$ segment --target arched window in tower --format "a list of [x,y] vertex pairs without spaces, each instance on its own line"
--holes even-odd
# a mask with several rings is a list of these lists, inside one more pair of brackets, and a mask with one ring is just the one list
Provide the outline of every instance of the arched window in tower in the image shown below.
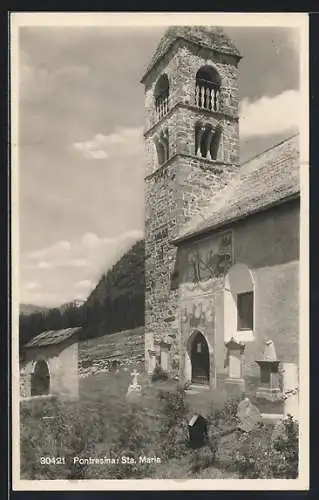
[[156,84],[154,93],[156,114],[158,118],[162,118],[168,111],[169,89],[169,82],[167,74],[163,73],[159,78]]
[[220,77],[216,69],[211,66],[206,65],[200,68],[197,73],[196,76],[195,101],[195,105],[202,108],[213,111],[219,111],[219,95],[220,91],[221,81]]
[[218,156],[218,151],[220,146],[220,142],[222,133],[222,128],[219,124],[214,127],[210,124],[205,124],[198,122],[195,126],[195,155],[204,158],[208,160],[216,160]]
[[217,159],[218,151],[220,147],[221,138],[222,134],[222,129],[221,125],[217,125],[214,131],[213,132],[212,138],[210,144],[210,155],[212,160],[216,160]]
[[166,128],[156,135],[154,139],[155,144],[158,158],[158,162],[160,166],[161,165],[166,162],[169,158],[169,136],[168,129]]

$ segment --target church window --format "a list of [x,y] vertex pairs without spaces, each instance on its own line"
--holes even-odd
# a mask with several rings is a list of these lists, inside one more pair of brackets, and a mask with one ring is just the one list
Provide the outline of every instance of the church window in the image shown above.
[[159,119],[163,117],[168,111],[169,107],[169,82],[167,74],[163,73],[159,78],[156,84],[154,93],[155,103],[156,114]]
[[248,330],[253,330],[253,291],[249,292],[241,293],[237,295],[237,331]]
[[196,155],[209,160],[216,160],[218,156],[222,132],[222,128],[219,124],[214,127],[210,124],[197,123],[195,126],[195,153]]
[[212,135],[211,141],[210,144],[210,155],[212,160],[216,160],[217,159],[218,151],[219,150],[221,137],[222,129],[220,125],[218,125],[214,131]]
[[228,341],[232,337],[238,340],[245,341],[254,340],[254,330],[256,327],[255,304],[255,297],[256,293],[253,275],[248,266],[242,263],[237,263],[229,269],[225,278],[224,301],[224,323],[225,341]]
[[202,108],[212,111],[219,111],[219,102],[220,90],[221,82],[219,74],[217,70],[211,66],[206,65],[199,69],[196,75],[195,100],[195,105]]

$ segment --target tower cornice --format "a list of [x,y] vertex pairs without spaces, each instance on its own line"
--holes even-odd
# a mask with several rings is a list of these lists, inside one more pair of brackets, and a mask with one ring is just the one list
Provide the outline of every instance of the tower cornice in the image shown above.
[[213,112],[204,108],[201,108],[197,106],[181,102],[177,102],[168,112],[149,128],[144,132],[144,138],[150,137],[154,131],[159,126],[163,123],[165,123],[165,120],[169,118],[178,108],[182,109],[186,109],[197,112],[203,116],[212,117],[216,117],[217,120],[221,118],[225,118],[232,121],[237,122],[239,121],[239,115],[235,115],[222,111],[215,111]]
[[176,153],[170,157],[167,161],[158,167],[158,168],[148,175],[144,177],[144,180],[148,180],[161,175],[166,169],[170,165],[179,158],[184,158],[189,160],[191,164],[195,167],[209,170],[216,173],[222,173],[225,166],[237,167],[239,168],[241,164],[235,164],[230,162],[226,162],[221,160],[208,160],[207,158],[199,157],[198,156],[185,153]]

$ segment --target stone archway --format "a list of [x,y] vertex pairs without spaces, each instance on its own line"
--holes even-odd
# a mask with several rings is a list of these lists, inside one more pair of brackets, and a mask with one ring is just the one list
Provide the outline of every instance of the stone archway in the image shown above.
[[40,359],[35,363],[32,375],[31,376],[31,396],[44,395],[49,394],[50,390],[50,375],[48,365],[44,359]]
[[190,338],[188,344],[189,376],[191,383],[196,384],[205,385],[209,385],[210,379],[210,351],[208,343],[204,335],[199,331],[195,331]]

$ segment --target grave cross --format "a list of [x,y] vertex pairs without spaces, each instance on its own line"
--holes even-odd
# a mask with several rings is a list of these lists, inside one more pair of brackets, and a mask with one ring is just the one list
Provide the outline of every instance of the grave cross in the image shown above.
[[132,384],[133,386],[137,386],[138,384],[138,376],[140,375],[135,368],[134,370],[131,374],[132,378],[133,376]]

